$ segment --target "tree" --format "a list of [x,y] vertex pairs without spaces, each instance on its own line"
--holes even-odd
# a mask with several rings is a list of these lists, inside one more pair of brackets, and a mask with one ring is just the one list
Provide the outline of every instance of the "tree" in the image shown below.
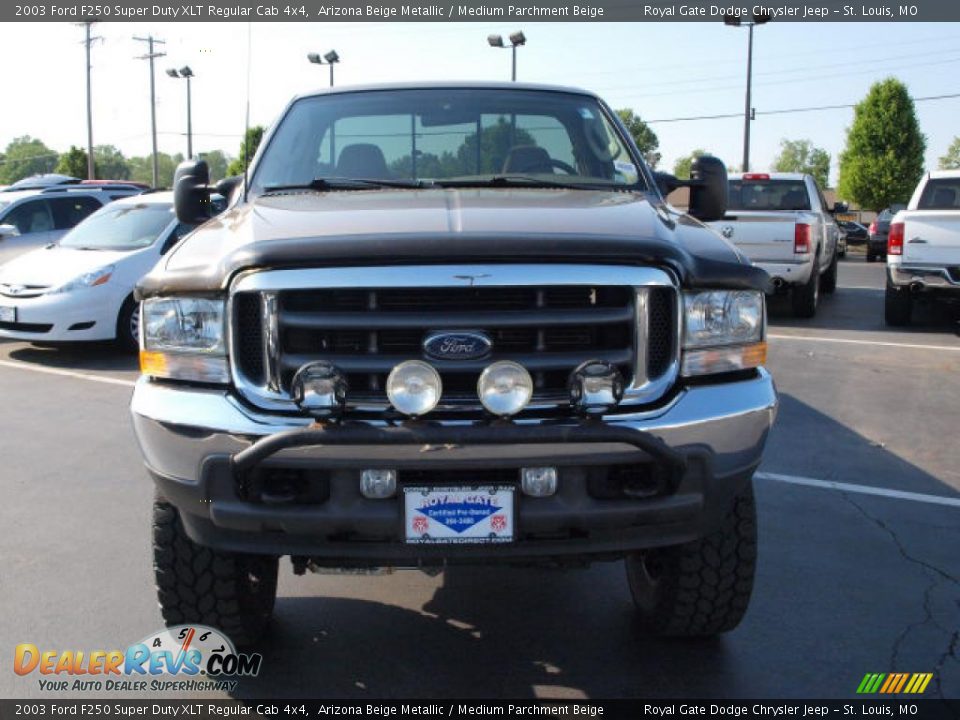
[[14,138],[6,148],[3,163],[0,167],[0,184],[11,184],[19,180],[32,175],[52,172],[57,164],[59,154],[44,144],[41,140],[25,136]]
[[939,169],[945,170],[956,169],[960,169],[960,136],[956,136],[948,148],[946,154],[939,158]]
[[846,147],[840,157],[840,176],[838,189],[840,197],[857,203],[864,208],[877,211],[899,202],[906,202],[923,173],[926,139],[920,131],[913,102],[904,84],[893,77],[873,84],[865,98],[855,108],[854,122],[847,132]]
[[[174,172],[177,166],[184,159],[181,153],[170,155],[163,153],[158,153],[158,188],[172,188]],[[131,180],[148,184],[152,184],[152,155],[141,157],[134,157],[129,159],[130,175]]]
[[111,145],[97,145],[93,149],[95,169],[98,178],[120,180],[131,179],[131,169],[128,161],[119,149]]
[[86,178],[88,173],[87,160],[87,153],[83,149],[73,146],[66,152],[60,155],[58,162],[54,169],[55,172],[80,178]]
[[264,127],[259,125],[247,129],[243,140],[240,147],[239,156],[230,163],[226,171],[227,176],[232,176],[244,174],[244,161],[249,162],[253,157],[262,139],[265,129]]
[[690,154],[677,160],[674,165],[674,175],[681,179],[689,179],[693,162],[698,158],[705,155],[712,154],[702,148],[698,148],[693,150]]
[[206,152],[200,153],[199,156],[206,161],[209,167],[211,182],[216,182],[228,176],[227,172],[228,166],[231,161],[223,151],[219,150],[213,150]]
[[811,174],[822,189],[828,187],[828,181],[831,156],[824,149],[815,147],[810,140],[793,140],[781,139],[781,152],[773,161],[772,169],[779,172],[790,172]]
[[659,142],[657,135],[632,109],[624,108],[615,111],[634,140],[637,147],[647,163],[651,168],[655,168],[661,159],[661,153],[658,152]]

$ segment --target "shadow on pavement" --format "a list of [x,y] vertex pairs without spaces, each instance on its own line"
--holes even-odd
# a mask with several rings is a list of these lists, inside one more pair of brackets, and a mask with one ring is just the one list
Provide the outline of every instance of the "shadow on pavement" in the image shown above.
[[9,352],[9,357],[20,362],[64,369],[77,370],[121,371],[137,371],[139,362],[134,354],[123,351],[112,343],[76,343],[47,346],[24,345]]

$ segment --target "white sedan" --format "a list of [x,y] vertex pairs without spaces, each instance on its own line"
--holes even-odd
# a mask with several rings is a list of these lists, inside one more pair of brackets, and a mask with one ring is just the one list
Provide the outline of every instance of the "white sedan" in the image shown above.
[[193,226],[178,222],[174,214],[172,192],[162,192],[117,200],[93,214],[63,237],[60,242],[22,255],[0,266],[0,337],[41,343],[73,341],[117,340],[132,351],[139,346],[139,312],[133,294],[135,285]]

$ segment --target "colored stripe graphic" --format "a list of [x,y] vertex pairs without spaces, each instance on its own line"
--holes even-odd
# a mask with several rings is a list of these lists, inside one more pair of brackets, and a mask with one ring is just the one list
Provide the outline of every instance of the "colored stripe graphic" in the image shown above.
[[872,694],[876,693],[885,694],[923,694],[933,677],[932,673],[866,673],[856,690],[856,694]]
[[894,687],[898,682],[900,678],[900,675],[896,673],[891,673],[887,678],[880,689],[879,692],[884,694],[890,692],[892,687]]
[[872,673],[867,673],[864,677],[860,684],[857,688],[856,693],[858,694],[862,694],[866,692],[866,688],[869,684],[872,677]]
[[921,693],[925,692],[926,689],[932,678],[932,673],[927,673],[925,678],[920,686],[916,692]]
[[908,674],[903,672],[901,679],[896,688],[893,692],[900,693],[908,678]]

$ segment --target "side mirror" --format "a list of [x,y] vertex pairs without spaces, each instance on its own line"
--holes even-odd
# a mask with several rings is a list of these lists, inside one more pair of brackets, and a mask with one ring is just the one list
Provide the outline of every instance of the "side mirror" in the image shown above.
[[722,219],[725,215],[728,202],[728,186],[726,165],[716,157],[705,155],[694,160],[691,170],[689,214],[703,222],[713,221]]
[[834,205],[829,211],[834,214],[841,213],[845,213],[849,211],[849,206],[847,202],[838,201]]
[[196,225],[201,224],[211,217],[210,201],[209,170],[208,164],[202,160],[187,160],[179,164],[174,176],[174,207],[177,218],[180,222]]
[[655,171],[653,174],[655,182],[664,198],[675,190],[684,185],[684,182],[673,175],[665,172]]
[[4,239],[8,237],[14,237],[20,235],[19,231],[15,225],[9,224],[0,224],[0,240]]
[[233,192],[242,185],[243,179],[242,174],[221,179],[215,186],[215,192],[224,197],[229,204]]

